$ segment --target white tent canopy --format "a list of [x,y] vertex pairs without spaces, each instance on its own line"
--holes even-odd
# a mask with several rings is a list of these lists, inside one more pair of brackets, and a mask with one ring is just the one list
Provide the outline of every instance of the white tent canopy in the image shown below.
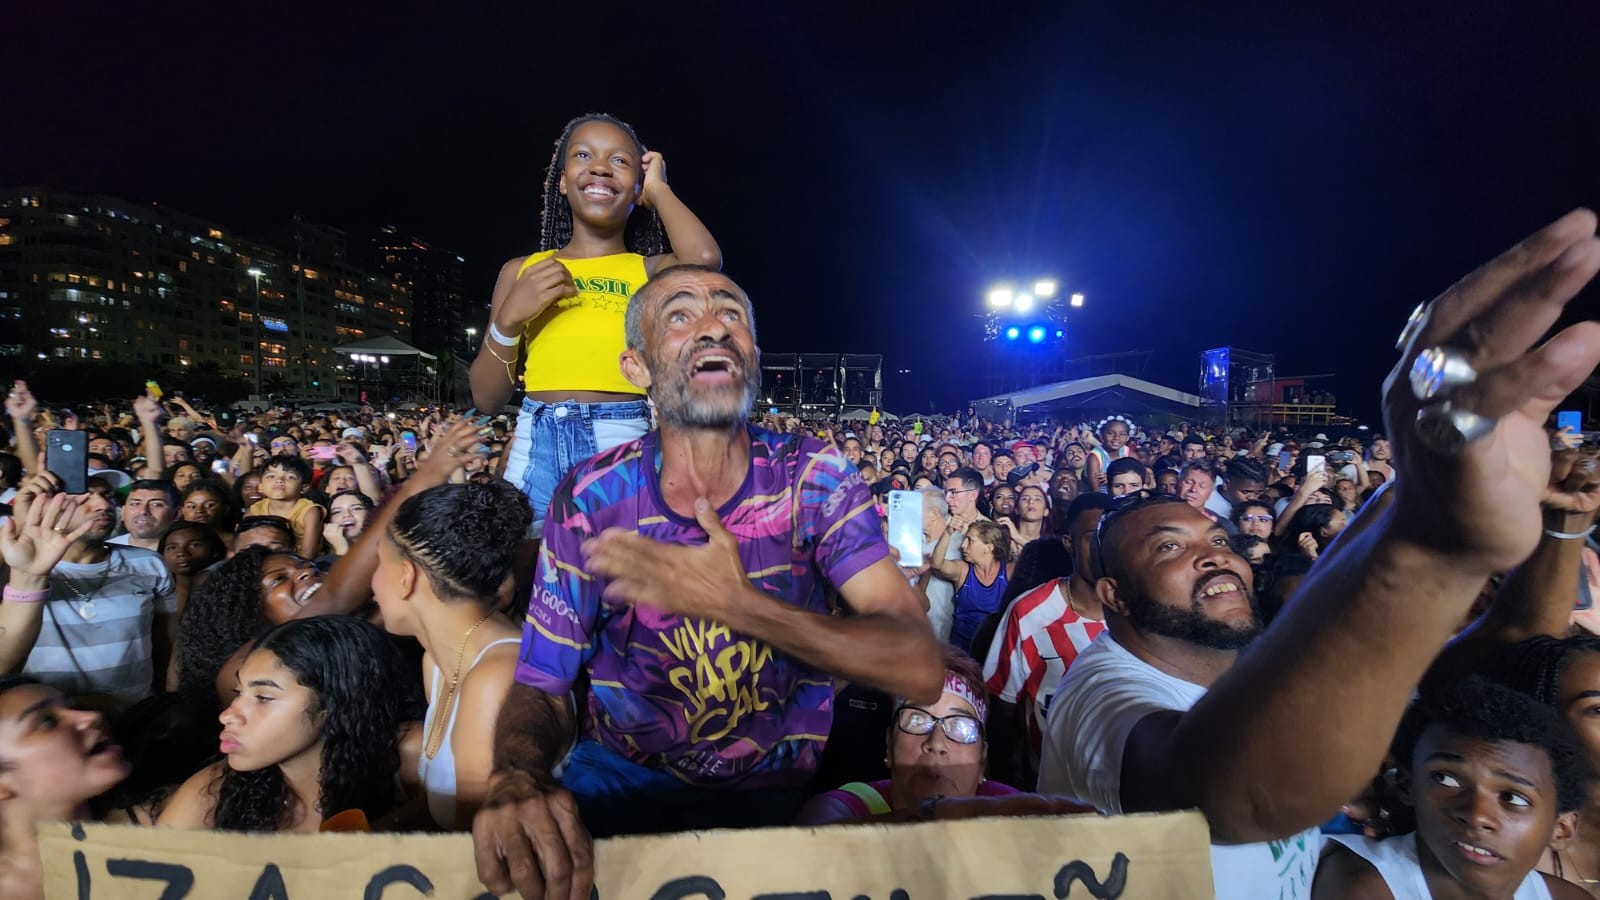
[[1025,412],[1041,414],[1080,410],[1088,412],[1110,411],[1133,414],[1148,413],[1192,415],[1201,407],[1201,397],[1122,374],[1108,374],[1043,385],[981,399],[973,403],[986,418],[998,418],[1008,412]]
[[334,348],[334,352],[345,355],[359,353],[393,357],[400,356],[416,356],[429,360],[436,360],[436,356],[389,336],[382,336],[355,343],[343,345]]

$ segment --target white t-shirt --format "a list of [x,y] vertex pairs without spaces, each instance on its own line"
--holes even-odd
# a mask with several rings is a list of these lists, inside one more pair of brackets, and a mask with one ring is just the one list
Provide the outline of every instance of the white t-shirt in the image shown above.
[[[1333,835],[1328,838],[1343,845],[1370,864],[1382,878],[1396,900],[1431,900],[1432,896],[1425,879],[1416,850],[1417,834],[1413,833],[1379,841],[1360,835]],[[1540,872],[1536,870],[1530,872],[1518,886],[1511,900],[1551,900],[1549,888]]]
[[[1039,791],[1081,799],[1108,814],[1122,813],[1121,783],[1124,748],[1133,728],[1148,715],[1169,710],[1187,711],[1206,693],[1204,687],[1167,675],[1125,650],[1106,631],[1079,655],[1060,683],[1050,707],[1040,768]],[[1282,841],[1211,846],[1215,896],[1232,900],[1292,900],[1310,897],[1312,881],[1321,846],[1321,835],[1315,827]]]
[[[929,601],[928,616],[935,634],[941,642],[948,642],[953,624],[955,585],[935,574],[930,574],[923,590]],[[960,542],[952,536],[946,555],[946,561],[961,559]],[[923,550],[925,558],[931,558],[937,543],[925,543]]]

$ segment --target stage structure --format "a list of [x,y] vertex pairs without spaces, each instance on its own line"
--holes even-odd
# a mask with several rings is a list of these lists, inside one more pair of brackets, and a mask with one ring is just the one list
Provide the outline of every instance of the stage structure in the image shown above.
[[1232,347],[1223,347],[1202,352],[1199,392],[1204,408],[1213,420],[1220,420],[1226,426],[1258,427],[1276,425],[1339,425],[1349,420],[1337,414],[1332,397],[1312,383],[1331,378],[1331,374],[1295,376],[1278,376],[1274,356]]
[[385,336],[333,348],[342,360],[336,368],[340,401],[377,404],[401,401],[440,403],[438,361],[436,356],[393,338]]
[[882,355],[872,354],[803,353],[769,353],[762,357],[762,387],[757,402],[758,412],[766,412],[775,408],[779,413],[801,417],[837,417],[848,411],[882,409]]

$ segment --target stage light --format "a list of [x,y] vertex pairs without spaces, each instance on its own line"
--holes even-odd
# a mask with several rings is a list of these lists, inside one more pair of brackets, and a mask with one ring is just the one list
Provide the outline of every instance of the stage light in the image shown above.
[[1019,312],[1029,312],[1033,307],[1035,301],[1033,295],[1025,292],[1016,295],[1014,303],[1015,309]]
[[1060,329],[1057,329],[1054,335],[1056,339],[1060,339],[1064,337],[1064,330]]
[[1085,297],[1083,293],[1073,293],[1070,298],[1070,305],[1075,308],[1084,306]]
[[1013,292],[1011,288],[1002,286],[992,289],[988,295],[988,302],[991,307],[996,308],[1005,308],[1011,305],[1013,300]]
[[1028,330],[1028,338],[1030,342],[1036,344],[1041,343],[1045,340],[1046,334],[1046,330],[1041,326],[1034,326]]
[[1010,340],[1016,340],[1020,335],[1020,329],[1014,325],[1006,329],[1005,334],[1006,338]]
[[1036,297],[1043,299],[1047,299],[1056,295],[1057,285],[1054,280],[1039,280],[1034,285],[1033,292]]

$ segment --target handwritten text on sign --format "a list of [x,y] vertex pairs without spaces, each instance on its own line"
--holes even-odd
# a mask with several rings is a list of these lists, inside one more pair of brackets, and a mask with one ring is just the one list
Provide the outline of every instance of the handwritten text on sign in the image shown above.
[[[711,832],[604,840],[596,844],[597,899],[614,900],[926,900],[937,897],[985,900],[1045,900],[1068,897],[1198,900],[1212,897],[1206,826],[1196,813],[1153,816],[1039,818],[880,826]],[[421,897],[468,900],[488,899],[477,879],[469,835],[247,835],[109,826],[50,825],[40,830],[48,896],[87,900],[208,900],[212,898],[282,900],[334,897],[398,900]]]

